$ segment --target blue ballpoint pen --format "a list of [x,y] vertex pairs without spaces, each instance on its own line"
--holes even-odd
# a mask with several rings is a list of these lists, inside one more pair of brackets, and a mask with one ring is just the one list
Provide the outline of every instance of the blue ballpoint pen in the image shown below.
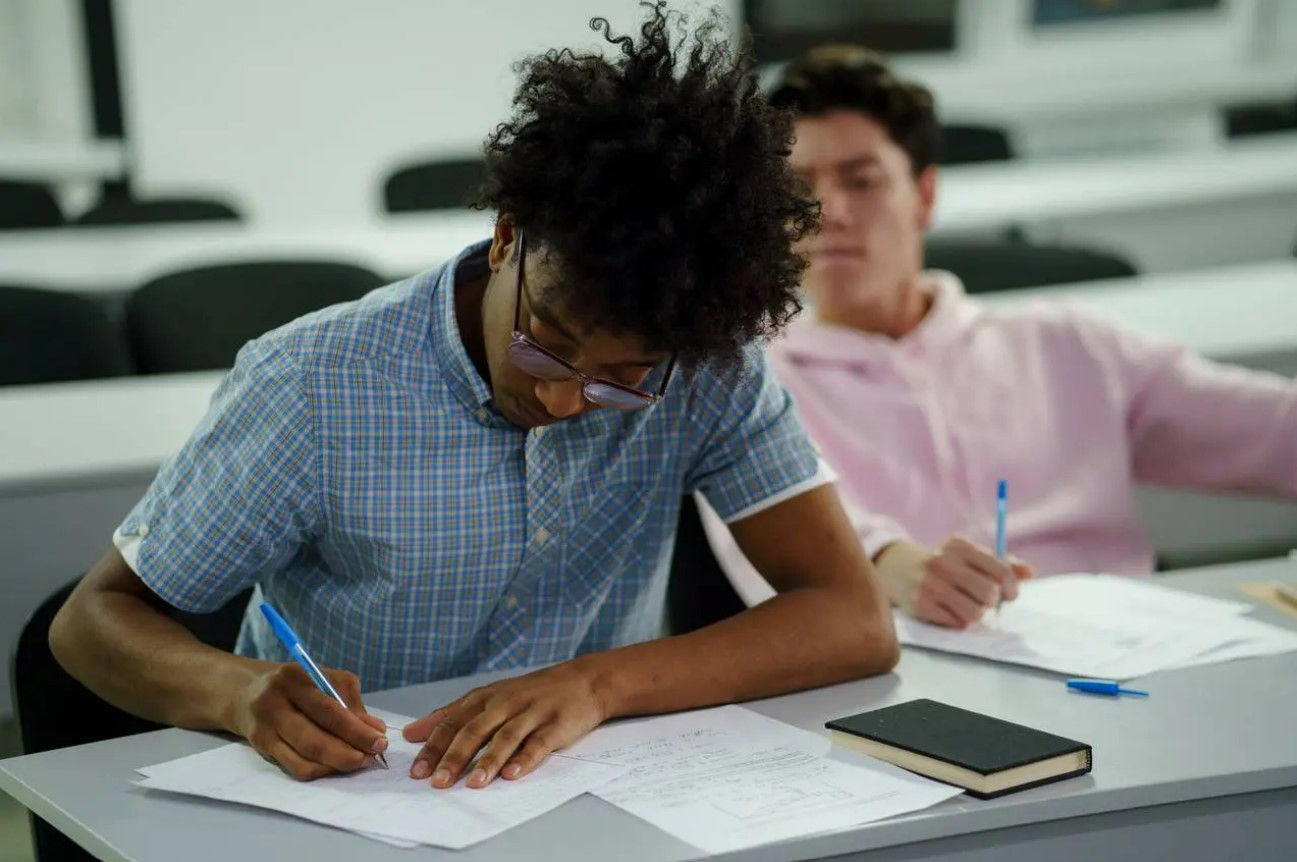
[[[291,655],[312,679],[320,690],[331,697],[346,709],[350,708],[306,651],[296,633],[275,609],[264,601],[260,607],[275,634]],[[388,765],[382,753],[376,753],[377,760],[387,769]]]
[[1148,692],[1144,691],[1124,688],[1116,681],[1095,679],[1067,679],[1066,684],[1069,689],[1089,693],[1116,696],[1124,694],[1139,697],[1149,697]]
[[[1002,561],[1006,559],[1007,549],[1006,524],[1007,502],[1007,480],[999,479],[997,487],[996,522],[996,545],[995,549],[996,557]],[[998,613],[1003,601],[1002,589],[1000,595],[997,599],[996,609]]]

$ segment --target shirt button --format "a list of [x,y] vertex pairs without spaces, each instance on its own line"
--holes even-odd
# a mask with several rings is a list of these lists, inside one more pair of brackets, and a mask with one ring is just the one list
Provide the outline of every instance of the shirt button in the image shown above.
[[473,415],[480,421],[485,422],[488,418],[488,412],[483,408],[479,408],[475,410]]
[[147,524],[141,524],[138,528],[137,532],[140,537],[147,536],[149,529]]
[[547,542],[551,535],[547,529],[542,526],[535,531],[533,538],[535,544],[539,545]]
[[512,610],[516,609],[519,603],[517,597],[511,593],[505,596],[505,606],[508,610]]

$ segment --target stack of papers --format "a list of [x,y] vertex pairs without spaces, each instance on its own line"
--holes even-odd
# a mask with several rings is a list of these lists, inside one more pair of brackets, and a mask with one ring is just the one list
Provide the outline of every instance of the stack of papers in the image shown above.
[[1055,576],[1022,584],[1020,597],[963,631],[921,623],[898,612],[895,617],[897,633],[902,644],[974,656],[1000,662],[1030,666],[1069,675],[1126,680],[1169,669],[1297,651],[1297,633],[1247,618],[1248,604],[1198,596],[1120,576],[1079,574]]
[[598,729],[564,753],[585,760],[633,766],[634,771],[598,787],[593,794],[688,843],[715,854],[821,832],[837,830],[926,808],[963,793],[962,789],[931,781],[872,758],[833,747],[826,736],[798,729],[735,705],[712,709],[620,723]]
[[426,781],[410,780],[407,772],[420,747],[403,741],[398,730],[410,719],[379,712],[393,730],[386,756],[391,766],[304,783],[293,780],[240,742],[144,769],[138,786],[262,807],[343,829],[404,848],[427,844],[454,849],[467,847],[553,809],[588,791],[681,839],[712,854],[849,826],[923,809],[963,792],[855,753],[832,748],[827,737],[798,729],[735,706],[623,722],[600,728],[563,754],[553,756],[524,780],[492,782],[487,788],[470,790],[461,783],[448,790],[432,790]]
[[426,844],[453,849],[462,849],[538,816],[629,771],[628,767],[555,756],[523,781],[496,781],[481,789],[468,789],[462,781],[449,789],[435,790],[425,781],[411,779],[408,772],[421,746],[404,741],[400,730],[411,718],[370,710],[388,722],[390,743],[385,755],[391,768],[374,767],[357,773],[304,782],[297,781],[263,759],[244,743],[235,743],[138,771],[145,777],[137,786],[250,805],[277,811],[346,830],[398,846],[411,847]]

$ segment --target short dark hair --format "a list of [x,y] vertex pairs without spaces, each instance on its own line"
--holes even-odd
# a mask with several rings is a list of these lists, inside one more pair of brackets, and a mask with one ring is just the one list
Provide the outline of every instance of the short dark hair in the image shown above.
[[863,47],[851,45],[825,45],[814,48],[785,68],[772,88],[770,100],[774,105],[793,109],[800,116],[818,116],[837,110],[858,111],[878,122],[909,157],[913,173],[917,175],[936,162],[941,133],[932,93],[920,84],[898,77],[881,55]]
[[749,46],[734,51],[722,37],[723,22],[714,11],[690,34],[685,19],[661,2],[643,2],[650,14],[636,38],[613,35],[607,19],[593,18],[589,25],[617,50],[614,57],[555,49],[522,62],[512,118],[495,129],[485,145],[485,179],[476,204],[525,229],[530,246],[556,258],[563,280],[560,303],[584,317],[581,324],[643,339],[650,348],[673,351],[687,368],[705,359],[733,359],[745,343],[775,334],[799,311],[798,286],[805,263],[791,245],[818,225],[818,209],[788,165],[793,130],[791,112],[773,109],[759,88]]

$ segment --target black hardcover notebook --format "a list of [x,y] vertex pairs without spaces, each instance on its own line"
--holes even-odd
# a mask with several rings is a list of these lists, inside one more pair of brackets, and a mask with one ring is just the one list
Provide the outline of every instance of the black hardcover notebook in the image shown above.
[[928,699],[920,699],[827,722],[833,741],[933,779],[964,788],[969,794],[981,798],[989,798],[1090,772],[1093,763],[1090,745]]

